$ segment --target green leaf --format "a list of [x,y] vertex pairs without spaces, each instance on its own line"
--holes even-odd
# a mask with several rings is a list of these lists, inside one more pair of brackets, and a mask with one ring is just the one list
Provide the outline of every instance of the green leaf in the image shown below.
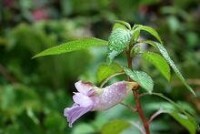
[[142,57],[146,60],[153,64],[161,73],[169,82],[171,76],[170,72],[170,68],[168,64],[164,58],[160,55],[156,53],[150,52],[146,52],[142,54]]
[[115,20],[116,23],[119,23],[125,26],[130,30],[131,30],[131,25],[128,23],[124,21],[120,20]]
[[106,64],[101,64],[98,69],[97,72],[97,81],[100,83],[105,80],[109,77],[117,73],[119,73],[123,71],[124,70],[120,67],[121,66],[116,63],[113,63],[108,65]]
[[131,125],[128,121],[124,120],[114,120],[112,121],[111,121],[105,124],[102,129],[101,132],[101,134],[120,134],[125,130],[130,127],[131,127]]
[[140,35],[140,28],[134,28],[136,29],[132,29],[132,39],[135,43],[137,41]]
[[86,38],[73,41],[72,41],[65,43],[61,44],[61,45],[50,48],[43,51],[33,57],[34,58],[35,58],[43,56],[52,55],[57,55],[65,53],[79,50],[84,49],[91,47],[98,46],[102,46],[107,45],[107,41],[100,39],[92,37],[93,38]]
[[177,121],[183,126],[191,133],[189,134],[196,134],[197,124],[194,118],[189,115],[190,114],[185,114],[175,111],[170,111],[169,114]]
[[165,49],[163,45],[157,42],[152,41],[148,40],[143,42],[144,43],[146,43],[151,45],[157,48],[165,59],[169,64],[172,68],[178,77],[187,88],[187,89],[195,95],[196,95],[192,88],[189,86],[183,76],[179,70],[176,66],[172,59],[170,58],[168,53],[166,49]]
[[124,24],[116,23],[113,25],[112,31],[114,31],[114,30],[119,28],[120,29],[127,29],[127,28]]
[[166,113],[173,117],[173,118],[189,131],[190,134],[196,134],[197,126],[197,122],[196,122],[194,117],[193,116],[195,115],[192,116],[186,112],[185,111],[182,107],[177,105],[177,103],[159,102],[161,103],[154,103],[148,104],[146,108],[150,108],[151,110],[155,110],[159,109],[163,112],[160,113]]
[[109,50],[108,55],[109,62],[111,63],[114,58],[125,50],[129,44],[131,39],[131,34],[130,30],[128,30],[125,26],[118,23],[114,25],[113,29],[108,41],[108,46]]
[[140,71],[134,71],[133,69],[133,71],[127,68],[124,68],[125,73],[133,80],[135,81],[143,88],[148,92],[151,93],[153,89],[154,84],[152,79],[147,73]]
[[161,44],[162,42],[162,41],[159,35],[155,29],[151,27],[148,26],[138,25],[133,26],[137,28],[135,29],[139,28],[139,29],[147,32],[157,39]]
[[93,124],[85,123],[79,123],[75,126],[74,126],[71,134],[95,134],[95,130],[92,125]]

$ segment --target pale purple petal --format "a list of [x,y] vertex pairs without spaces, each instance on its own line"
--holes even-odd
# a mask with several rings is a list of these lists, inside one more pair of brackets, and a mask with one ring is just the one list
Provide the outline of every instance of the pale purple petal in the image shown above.
[[79,118],[86,113],[90,111],[91,111],[92,107],[92,105],[91,105],[87,107],[82,107],[77,104],[75,104],[70,108],[65,108],[64,111],[64,115],[67,119],[69,123],[69,127],[72,127],[72,124]]
[[85,83],[81,81],[79,81],[75,83],[75,86],[78,91],[83,94],[87,95],[91,95],[94,91],[93,89],[92,91],[93,85],[89,83]]
[[83,94],[79,93],[75,93],[75,95],[73,97],[74,102],[77,104],[78,104],[83,107],[87,107],[91,105],[93,105],[93,103],[90,97],[87,96]]
[[109,86],[102,89],[103,90],[102,94],[98,95],[100,96],[93,97],[94,103],[95,103],[93,109],[94,110],[105,110],[110,108],[118,104],[128,95],[128,90],[129,92],[131,88],[132,87],[128,86],[128,83],[124,81],[120,82],[117,82]]

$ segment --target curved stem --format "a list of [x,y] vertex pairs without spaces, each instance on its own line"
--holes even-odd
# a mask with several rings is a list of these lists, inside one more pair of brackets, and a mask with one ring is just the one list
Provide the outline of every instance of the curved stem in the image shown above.
[[150,123],[159,115],[165,112],[160,108],[157,112],[156,112],[150,117],[149,122]]
[[167,97],[165,96],[161,93],[157,93],[153,92],[154,93],[149,94],[151,93],[144,93],[139,96],[140,97],[142,97],[148,95],[152,95],[160,97],[164,99],[178,107],[179,107],[176,103]]
[[143,134],[145,134],[145,133],[144,129],[140,127],[141,125],[137,122],[131,122],[133,125],[134,126]]
[[152,94],[146,93],[141,94],[139,97],[142,97],[148,95],[152,95],[157,96],[169,102],[179,109],[180,110],[182,110],[180,111],[184,113],[187,114],[185,110],[180,107],[179,105],[169,98],[165,96],[161,93],[150,93]]
[[102,82],[100,86],[101,89],[110,79],[111,79],[116,76],[120,75],[125,74],[124,72],[121,72],[114,74],[109,77]]
[[[149,126],[149,122],[146,118],[143,111],[140,101],[140,95],[138,91],[139,87],[139,85],[137,89],[133,89],[132,91],[133,91],[134,98],[136,105],[136,110],[138,113],[141,120],[143,124],[144,129],[146,134],[150,134]],[[131,48],[130,46],[126,53],[127,55],[127,60],[128,68],[132,69],[132,59],[131,52]],[[131,81],[130,77],[128,77],[128,81]]]
[[131,106],[132,105],[128,105],[122,102],[120,104],[128,108],[129,109],[131,110],[129,111],[136,112],[136,108]]

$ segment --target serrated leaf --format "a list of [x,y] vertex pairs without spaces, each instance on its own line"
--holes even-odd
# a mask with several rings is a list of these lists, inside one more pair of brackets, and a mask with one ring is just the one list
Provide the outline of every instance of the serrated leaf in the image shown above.
[[148,92],[150,93],[154,90],[153,89],[154,84],[152,79],[147,73],[140,71],[134,71],[133,69],[133,71],[127,68],[124,68],[125,73],[133,80],[136,82],[143,88]]
[[98,69],[97,72],[97,81],[100,83],[109,77],[117,73],[119,73],[123,71],[124,70],[120,67],[121,66],[116,63],[112,63],[112,64],[107,65],[109,64],[101,64]]
[[196,95],[192,88],[189,86],[183,76],[179,70],[176,66],[174,62],[170,57],[167,51],[162,44],[161,44],[157,42],[147,40],[147,41],[142,42],[145,43],[146,43],[151,45],[157,48],[165,59],[169,64],[172,68],[178,77],[187,88],[187,89],[195,95]]
[[122,25],[118,23],[117,24],[117,25],[121,25],[121,27],[119,26],[116,27],[116,24],[115,24],[112,32],[109,38],[108,42],[108,46],[109,50],[108,55],[109,62],[111,63],[114,58],[125,50],[129,44],[131,39],[131,34],[130,30],[129,30]]
[[79,50],[89,48],[89,47],[102,46],[107,45],[107,41],[100,39],[92,37],[93,38],[88,38],[80,39],[73,41],[69,41],[71,42],[64,43],[58,46],[53,47],[45,50],[34,56],[33,58],[41,57],[42,56],[53,55],[57,55],[65,53]]
[[124,120],[114,120],[112,121],[111,121],[105,124],[102,129],[101,132],[101,134],[120,134],[126,129],[130,127],[131,127],[131,125],[128,121]]
[[169,82],[171,76],[170,69],[169,65],[168,64],[164,58],[160,55],[156,53],[150,52],[146,52],[142,54],[142,57],[146,60],[154,65],[161,73]]
[[157,39],[161,44],[162,42],[162,41],[159,35],[155,29],[151,27],[142,25],[137,25],[135,26],[137,30],[138,27],[139,29],[147,32]]

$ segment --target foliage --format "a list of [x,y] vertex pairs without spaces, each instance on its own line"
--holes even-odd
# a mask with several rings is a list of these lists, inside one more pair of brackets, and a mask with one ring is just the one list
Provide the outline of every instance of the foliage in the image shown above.
[[119,73],[121,73],[123,70],[120,65],[116,64],[118,63],[113,63],[109,65],[105,63],[104,63],[100,65],[97,71],[97,81],[100,83],[107,79],[107,78],[111,77],[116,74]]
[[89,39],[85,38],[87,39],[81,39],[67,43],[63,44],[60,45],[47,50],[33,57],[34,58],[43,56],[52,55],[56,55],[60,54],[74,51],[83,49],[96,46],[106,45],[107,43],[106,41],[95,38],[87,38]]
[[104,125],[102,129],[102,134],[106,134],[111,133],[120,134],[122,131],[131,126],[132,125],[128,122],[123,120],[114,120]]
[[[79,134],[82,132],[91,133],[99,133],[108,125],[117,118],[120,124],[124,122],[130,123],[131,127],[124,128],[123,133],[139,133],[137,128],[132,126],[138,118],[124,107],[120,105],[107,111],[91,113],[77,123],[73,129],[69,129],[63,114],[63,109],[66,105],[71,104],[71,94],[74,90],[74,82],[78,79],[82,79],[103,85],[107,82],[117,81],[126,79],[123,70],[125,65],[124,54],[126,54],[119,49],[126,50],[125,46],[120,47],[116,54],[111,55],[114,61],[110,64],[105,63],[106,52],[114,52],[113,48],[106,50],[107,46],[90,48],[62,55],[30,59],[36,54],[50,47],[57,47],[61,44],[78,39],[87,38],[93,36],[106,40],[111,31],[111,27],[114,19],[119,26],[117,29],[121,32],[127,34],[125,44],[128,42],[136,43],[140,47],[141,51],[135,52],[133,47],[132,53],[135,58],[133,63],[134,71],[142,70],[154,80],[154,87],[151,95],[140,98],[146,114],[149,118],[155,112],[162,107],[167,107],[168,114],[163,114],[151,122],[151,129],[152,133],[171,133],[175,134],[184,133],[195,133],[196,125],[193,120],[194,117],[199,122],[199,80],[200,76],[199,71],[200,58],[199,49],[200,36],[199,25],[199,5],[197,0],[184,1],[180,0],[169,1],[145,0],[133,1],[105,0],[82,2],[81,5],[79,0],[52,0],[48,1],[44,0],[39,1],[25,0],[14,1],[10,0],[4,0],[0,2],[0,103],[0,124],[0,133],[12,134],[13,133],[19,134],[23,133],[40,134],[68,133]],[[159,47],[152,48],[145,43],[141,44],[141,38],[143,41],[148,39],[161,44],[165,47],[177,66],[186,78],[186,82],[191,85],[196,93],[196,97],[192,96],[180,82],[173,72],[173,68],[169,68],[169,64],[159,52]],[[167,97],[172,99],[179,104],[181,108],[173,109],[174,105],[167,103],[152,94],[156,92],[161,92]],[[125,103],[134,104],[132,97],[128,97]],[[129,21],[130,24],[117,20],[119,19]],[[170,83],[161,77],[160,74],[164,76]],[[112,32],[116,34],[113,27]],[[180,109],[185,110],[184,114]],[[129,38],[129,33],[131,36],[131,41]]]
[[108,43],[108,48],[109,50],[108,57],[110,64],[114,58],[125,50],[129,44],[131,40],[131,34],[130,30],[125,27],[124,25],[117,23],[113,26],[113,30],[109,38]]
[[169,66],[163,57],[156,53],[150,52],[146,52],[142,54],[142,57],[146,60],[153,64],[162,74],[169,82],[171,76],[170,72],[170,68]]
[[144,72],[140,71],[137,71],[133,70],[133,71],[127,68],[124,68],[125,73],[133,80],[136,82],[143,88],[148,92],[151,93],[153,89],[154,83],[152,79],[149,75]]

